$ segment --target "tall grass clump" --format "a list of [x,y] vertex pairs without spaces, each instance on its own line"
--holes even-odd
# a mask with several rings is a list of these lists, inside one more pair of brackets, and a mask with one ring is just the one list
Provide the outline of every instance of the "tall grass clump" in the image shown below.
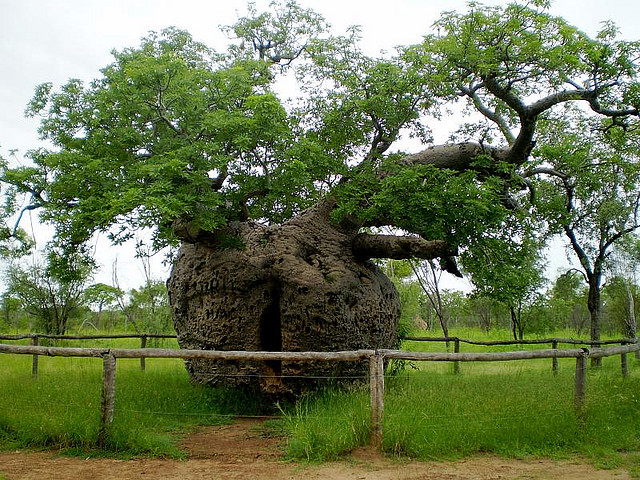
[[336,387],[325,389],[315,393],[306,395],[298,401],[293,409],[285,414],[289,440],[286,454],[291,458],[311,461],[332,460],[368,442],[370,425],[369,392],[367,388],[342,389]]
[[584,436],[586,440],[581,446],[581,451],[594,458],[605,456],[607,452],[640,452],[640,362],[633,360],[634,367],[627,378],[623,378],[615,368],[604,368],[599,372],[592,372],[587,378],[587,408],[586,421],[584,425]]

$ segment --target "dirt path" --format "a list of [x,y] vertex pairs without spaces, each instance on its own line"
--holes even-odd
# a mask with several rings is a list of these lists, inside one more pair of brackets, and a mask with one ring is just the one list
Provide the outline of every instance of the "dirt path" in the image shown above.
[[297,479],[372,480],[500,480],[510,479],[571,480],[626,480],[631,478],[627,472],[620,470],[598,470],[588,464],[572,461],[535,460],[530,461],[508,460],[492,457],[477,457],[457,462],[430,462],[402,461],[382,457],[369,449],[360,449],[343,461],[314,465],[283,462],[279,458],[281,438],[267,435],[256,421],[241,420],[231,425],[206,428],[185,438],[183,445],[189,452],[189,461],[154,459],[123,460],[105,459],[88,459],[59,457],[49,452],[0,452],[0,480],[97,480],[170,479],[193,480],[207,479],[242,480],[258,479],[281,480]]

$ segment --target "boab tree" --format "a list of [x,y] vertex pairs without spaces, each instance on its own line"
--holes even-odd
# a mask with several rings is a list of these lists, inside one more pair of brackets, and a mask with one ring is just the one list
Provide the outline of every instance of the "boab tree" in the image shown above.
[[[90,86],[74,79],[55,92],[49,84],[39,86],[27,112],[42,116],[40,132],[56,149],[32,152],[33,167],[3,170],[8,195],[27,194],[31,200],[27,208],[41,208],[41,219],[56,224],[58,240],[72,247],[83,243],[96,231],[107,231],[116,243],[130,237],[135,229],[152,228],[156,246],[181,245],[168,284],[175,325],[181,347],[230,350],[325,350],[392,347],[395,342],[399,304],[394,287],[371,260],[377,258],[439,258],[446,269],[458,273],[454,258],[459,250],[481,247],[484,238],[518,239],[517,229],[504,229],[506,217],[523,213],[518,201],[523,184],[517,177],[532,152],[537,123],[546,112],[568,102],[581,101],[597,115],[618,119],[637,114],[638,92],[632,60],[637,46],[608,39],[591,39],[559,18],[544,13],[545,1],[495,8],[474,5],[470,14],[445,13],[422,43],[379,58],[368,57],[358,48],[358,29],[350,29],[346,35],[320,38],[327,27],[318,15],[291,2],[266,13],[253,12],[225,30],[238,41],[224,54],[215,53],[184,32],[172,29],[144,38],[140,47],[114,52],[115,59]],[[263,374],[262,389],[280,391],[292,388],[287,377],[300,371],[339,374],[348,367],[272,362],[261,366],[192,362],[187,365],[196,380],[216,383],[231,378],[238,383],[254,381],[235,373]],[[429,143],[429,122],[448,113],[447,106],[461,100],[480,116],[478,122],[460,125],[458,143],[432,146],[412,155],[399,152],[396,143],[405,134]],[[281,76],[298,81],[300,98],[284,102],[276,94]],[[381,235],[378,227],[392,227],[395,235]]]

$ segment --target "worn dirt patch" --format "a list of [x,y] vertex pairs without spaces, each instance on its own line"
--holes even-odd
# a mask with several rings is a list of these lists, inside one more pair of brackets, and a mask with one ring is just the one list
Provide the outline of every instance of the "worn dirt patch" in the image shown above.
[[456,462],[432,462],[404,461],[385,457],[370,448],[357,449],[344,461],[313,465],[282,461],[280,456],[283,438],[271,433],[258,420],[241,420],[229,425],[204,428],[186,437],[181,445],[189,452],[189,459],[184,461],[160,459],[117,460],[111,459],[88,459],[60,457],[51,452],[0,452],[0,480],[130,480],[143,478],[165,480],[171,479],[192,480],[216,479],[231,480],[267,479],[280,480],[300,479],[371,480],[505,480],[509,479],[570,480],[628,480],[632,477],[624,470],[599,470],[582,461],[528,460],[507,460],[490,456],[475,457]]

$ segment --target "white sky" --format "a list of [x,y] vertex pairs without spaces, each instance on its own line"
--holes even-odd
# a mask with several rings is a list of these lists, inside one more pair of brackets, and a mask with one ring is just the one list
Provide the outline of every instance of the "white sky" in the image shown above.
[[[36,131],[38,124],[36,119],[24,119],[23,112],[37,85],[47,81],[59,86],[71,78],[78,78],[87,82],[99,76],[99,70],[111,62],[111,50],[140,45],[138,41],[150,31],[175,26],[188,30],[196,39],[218,50],[224,50],[225,38],[219,32],[218,26],[230,24],[245,12],[246,1],[242,0],[171,0],[0,0],[0,154],[5,157],[9,149],[18,149],[20,153],[39,145]],[[311,8],[324,15],[338,33],[351,24],[361,25],[363,37],[368,53],[375,54],[381,49],[392,50],[395,45],[418,43],[442,10],[464,10],[467,2],[459,0],[299,0],[300,5]],[[594,35],[603,20],[613,20],[627,39],[640,39],[640,0],[555,0],[551,9],[552,14],[561,16],[590,35]],[[131,248],[117,249],[100,244],[99,258],[105,269],[95,280],[110,283],[112,258],[118,257],[122,288],[138,287],[142,282],[142,267],[139,261],[132,259]],[[157,265],[153,274],[159,278],[167,278],[168,272]],[[47,230],[36,227],[36,240],[44,242]],[[562,248],[552,252],[553,263],[565,257]],[[486,0],[486,4],[503,4],[508,2]],[[259,8],[269,3],[263,0],[256,2]]]

